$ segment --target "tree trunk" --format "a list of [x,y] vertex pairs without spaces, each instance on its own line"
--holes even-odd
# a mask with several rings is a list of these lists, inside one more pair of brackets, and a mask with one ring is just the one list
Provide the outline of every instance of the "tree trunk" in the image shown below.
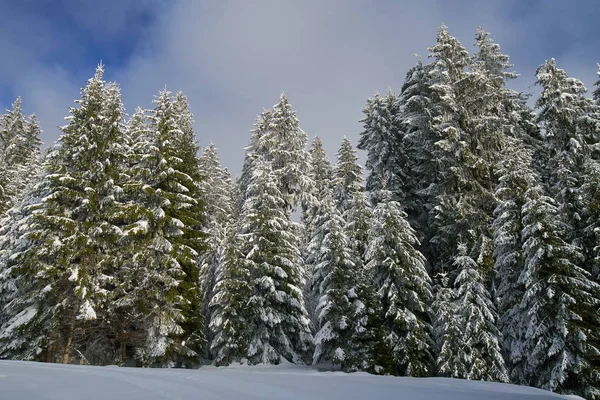
[[127,342],[123,341],[121,343],[121,356],[123,365],[125,366],[127,362],[127,354],[126,343]]
[[63,353],[62,362],[64,364],[68,364],[69,362],[73,339],[75,324],[75,315],[73,315],[70,323],[68,329],[65,346]]

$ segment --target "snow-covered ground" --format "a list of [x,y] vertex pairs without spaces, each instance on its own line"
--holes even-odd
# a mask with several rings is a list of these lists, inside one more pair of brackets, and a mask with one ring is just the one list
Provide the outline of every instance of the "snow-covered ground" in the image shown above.
[[80,366],[9,361],[0,361],[0,400],[36,400],[41,399],[82,400],[106,399],[139,400],[175,399],[198,400],[258,400],[273,399],[296,400],[304,399],[351,400],[407,399],[416,400],[455,400],[483,399],[487,400],[516,399],[542,400],[565,398],[552,393],[532,388],[501,384],[438,378],[406,378],[374,376],[362,373],[346,374],[339,372],[319,372],[311,368],[288,365],[283,366],[231,367],[224,368],[204,367],[198,370],[164,369],[146,369]]

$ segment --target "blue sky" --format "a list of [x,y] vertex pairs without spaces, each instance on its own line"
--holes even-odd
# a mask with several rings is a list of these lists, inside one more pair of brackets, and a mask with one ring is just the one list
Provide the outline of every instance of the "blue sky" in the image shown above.
[[200,145],[215,142],[225,165],[235,174],[239,170],[255,117],[263,109],[273,105],[283,90],[298,113],[301,125],[311,139],[317,134],[322,138],[332,158],[344,134],[356,143],[361,127],[359,120],[367,98],[390,87],[399,92],[406,72],[415,62],[415,53],[427,56],[427,48],[435,42],[436,31],[442,21],[470,52],[477,26],[482,25],[510,56],[520,77],[513,85],[516,89],[536,93],[534,74],[536,67],[552,56],[572,76],[579,77],[591,90],[596,78],[596,63],[600,61],[600,43],[597,39],[597,16],[599,7],[594,0],[532,0],[476,1],[432,0],[412,1],[378,0],[108,0],[0,0],[0,107],[7,108],[17,95],[22,96],[25,112],[37,112],[44,129],[43,139],[48,145],[56,140],[68,110],[100,59],[106,66],[106,79],[120,82],[126,107],[130,112],[137,106],[150,107],[153,96],[166,85],[172,92],[183,90],[190,100]]

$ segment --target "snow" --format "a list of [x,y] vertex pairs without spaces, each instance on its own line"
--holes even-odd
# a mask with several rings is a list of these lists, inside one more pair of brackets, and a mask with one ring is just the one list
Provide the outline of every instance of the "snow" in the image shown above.
[[363,373],[319,372],[315,369],[287,364],[276,366],[263,366],[203,367],[199,370],[167,369],[147,369],[67,365],[14,361],[0,361],[0,399],[7,400],[59,399],[66,400],[125,399],[129,400],[190,399],[213,400],[241,399],[254,400],[279,399],[283,400],[326,399],[362,400],[371,398],[388,399],[468,400],[473,399],[499,400],[508,399],[515,400],[522,399],[537,400],[575,398],[560,396],[540,389],[504,384],[441,378],[406,378],[374,376]]

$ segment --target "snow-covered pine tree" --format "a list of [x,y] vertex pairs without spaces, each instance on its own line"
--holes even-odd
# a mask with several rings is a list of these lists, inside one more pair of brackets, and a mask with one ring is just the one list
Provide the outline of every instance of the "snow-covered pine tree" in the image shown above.
[[[406,167],[406,174],[411,174],[413,180],[405,183],[411,182],[412,186],[404,187],[405,200],[402,204],[411,224],[418,232],[421,238],[425,238],[424,234],[427,233],[429,214],[433,206],[428,195],[428,188],[431,184],[431,178],[435,176],[438,167],[433,156],[436,138],[435,133],[432,129],[431,114],[428,108],[432,102],[431,98],[432,94],[429,73],[435,65],[431,64],[424,65],[420,56],[416,65],[408,71],[398,99],[399,107],[398,123],[403,136],[403,142],[406,154],[410,154],[410,161]],[[428,243],[423,243],[423,247],[425,251]]]
[[468,74],[465,69],[470,63],[469,54],[456,38],[450,35],[446,27],[442,25],[438,32],[437,43],[428,50],[433,61],[427,76],[430,93],[425,110],[430,116],[430,130],[424,140],[433,142],[425,145],[436,165],[421,176],[423,188],[424,202],[430,211],[427,255],[431,262],[435,273],[445,270],[452,270],[452,258],[455,253],[459,236],[466,239],[469,225],[479,222],[471,218],[471,205],[462,193],[470,191],[465,186],[470,184],[471,153],[469,139],[464,118],[464,86],[468,81]]
[[568,76],[564,70],[558,68],[553,58],[539,67],[536,72],[537,84],[542,87],[542,92],[536,103],[539,113],[537,121],[543,132],[545,150],[542,154],[547,158],[543,161],[546,167],[542,178],[551,196],[557,203],[563,221],[568,224],[565,239],[579,247],[583,229],[581,212],[584,207],[582,203],[584,198],[581,191],[585,170],[585,159],[591,155],[591,146],[597,146],[600,137],[595,129],[581,129],[582,117],[590,114],[594,107],[592,100],[584,96],[586,89],[581,81]]
[[429,309],[432,298],[431,281],[425,267],[425,258],[415,247],[419,244],[415,232],[408,223],[399,203],[392,199],[392,193],[386,189],[385,184],[379,196],[380,201],[373,213],[366,254],[367,268],[376,288],[381,305],[381,313],[386,335],[386,342],[392,352],[397,374],[412,376],[430,376],[433,371],[431,328],[429,316]]
[[295,112],[289,103],[286,96],[282,93],[278,103],[270,110],[264,110],[258,117],[249,146],[246,149],[246,157],[240,181],[241,201],[248,197],[246,192],[253,174],[253,162],[260,157],[267,161],[271,162],[276,181],[285,200],[287,208],[291,211],[298,205],[309,201],[304,197],[309,195],[313,184],[309,178],[309,170],[310,166],[309,155],[306,149],[308,139],[306,134],[299,126],[299,122]]
[[41,151],[42,142],[40,136],[42,132],[39,122],[35,114],[31,114],[27,123],[24,138],[25,138],[24,142],[21,167],[21,171],[19,175],[19,179],[21,183],[21,193],[23,193],[35,183],[39,180],[40,172],[42,168],[43,158]]
[[334,180],[333,197],[336,205],[342,215],[351,207],[352,198],[358,193],[362,192],[363,188],[361,166],[357,163],[358,157],[349,139],[344,136],[337,154],[337,161],[334,170]]
[[13,104],[11,110],[7,110],[6,114],[0,117],[0,215],[18,201],[28,187],[39,175],[41,156],[40,150],[41,142],[39,135],[41,131],[35,115],[31,116],[29,122],[23,114],[21,106],[21,99],[19,96]]
[[303,233],[302,256],[304,264],[304,278],[305,282],[303,290],[307,310],[313,325],[317,327],[318,323],[314,312],[317,300],[312,285],[312,280],[314,267],[318,263],[317,256],[317,252],[320,248],[323,239],[319,227],[323,219],[323,200],[326,194],[332,189],[333,169],[325,151],[323,144],[319,137],[316,137],[312,143],[309,151],[311,163],[310,176],[314,183],[310,200],[304,207],[302,217]]
[[25,118],[21,110],[21,98],[19,97],[14,102],[11,110],[6,109],[6,114],[0,117],[0,215],[12,206],[11,204],[16,194],[16,185],[18,181],[14,169],[18,161],[15,159],[19,156],[18,152],[25,129]]
[[32,275],[24,266],[22,254],[37,243],[26,236],[33,227],[34,213],[43,206],[41,200],[46,194],[38,186],[27,193],[22,201],[7,211],[5,215],[0,221],[0,311],[0,358],[23,359],[41,359],[45,361],[55,361],[51,351],[41,354],[46,348],[48,344],[45,327],[35,327],[35,318],[45,320],[43,314],[49,310],[41,309],[43,304],[40,300],[44,298],[44,287],[37,281],[32,280]]
[[[594,85],[598,87],[594,90],[593,94],[593,98],[599,106],[600,104],[600,80],[598,80]],[[600,78],[600,64],[598,64],[598,69],[597,74]]]
[[209,325],[211,342],[209,350],[216,366],[228,365],[234,362],[247,362],[249,341],[248,323],[251,319],[247,306],[253,294],[251,265],[245,258],[241,251],[240,244],[240,238],[235,220],[232,220],[230,224],[226,226],[226,239],[223,245],[223,253],[219,261],[219,266],[215,279],[214,294],[209,303],[210,319]]
[[496,274],[493,287],[493,293],[499,316],[498,325],[501,335],[501,344],[506,363],[510,369],[516,359],[522,356],[521,341],[519,330],[519,309],[525,286],[518,280],[523,268],[524,262],[521,239],[521,233],[523,228],[521,211],[525,203],[525,191],[537,184],[535,175],[532,169],[532,157],[530,152],[519,139],[510,138],[505,145],[497,170],[499,177],[499,184],[496,190],[498,204],[494,212],[495,218],[492,226],[494,230],[494,253]]
[[279,363],[284,359],[296,363],[303,363],[310,349],[312,340],[309,324],[310,324],[301,289],[303,283],[297,224],[290,219],[288,202],[280,189],[277,179],[281,176],[271,166],[271,162],[262,158],[258,158],[253,161],[253,173],[247,188],[247,195],[240,218],[240,230],[241,250],[252,280],[252,296],[246,304],[246,331],[248,339],[247,359],[251,364],[266,363]]
[[133,275],[126,279],[133,283],[128,300],[137,305],[137,312],[142,318],[137,329],[143,332],[143,344],[137,348],[137,356],[145,365],[160,364],[190,365],[195,363],[204,346],[202,312],[198,261],[200,254],[205,248],[205,235],[202,230],[205,217],[205,209],[200,185],[202,181],[198,160],[196,156],[197,147],[192,136],[182,132],[176,121],[181,118],[168,91],[164,89],[155,101],[156,105],[150,116],[149,126],[145,128],[143,115],[137,112],[134,121],[136,125],[129,137],[135,137],[132,175],[127,187],[130,207],[125,214],[128,223],[124,230],[129,256],[124,262]]
[[236,202],[234,185],[229,172],[222,167],[215,146],[211,143],[200,158],[200,166],[203,177],[203,200],[206,204],[206,225],[205,229],[208,239],[208,248],[201,258],[201,271],[200,282],[203,299],[203,312],[205,324],[205,335],[207,343],[208,351],[212,341],[209,327],[210,319],[209,304],[215,292],[216,277],[221,274],[220,270],[226,248],[227,230],[230,230],[235,219]]
[[249,145],[245,147],[245,156],[241,173],[236,183],[239,188],[240,196],[238,203],[238,214],[241,213],[241,209],[245,200],[248,187],[252,178],[253,173],[254,161],[259,157],[267,153],[267,149],[265,148],[265,144],[261,139],[264,134],[267,131],[271,112],[268,110],[263,109],[263,111],[258,115],[254,124],[254,129],[251,130],[252,133]]
[[[354,284],[356,297],[353,303],[359,305],[357,313],[363,313],[359,319],[351,345],[355,350],[351,353],[353,358],[358,360],[362,358],[365,362],[358,364],[347,357],[345,365],[355,365],[359,368],[378,373],[389,373],[395,371],[394,361],[388,344],[385,340],[385,330],[381,324],[380,317],[380,302],[372,283],[371,276],[365,267],[365,256],[369,241],[370,221],[372,217],[371,201],[368,193],[364,192],[362,176],[362,168],[358,163],[358,158],[355,150],[348,139],[344,137],[338,153],[337,162],[334,169],[333,189],[332,193],[334,205],[340,213],[344,222],[343,230],[348,242],[346,250],[350,255],[353,265]],[[327,222],[329,212],[325,203],[323,218]],[[325,192],[321,198],[328,198],[329,194]]]
[[478,272],[480,268],[475,260],[468,255],[468,250],[464,244],[460,243],[457,255],[454,260],[458,274],[455,280],[456,305],[454,311],[458,313],[457,317],[459,324],[459,334],[464,344],[466,356],[466,367],[465,374],[462,378],[491,381],[508,382],[508,375],[500,349],[497,329],[495,325],[497,318],[496,312],[482,275]]
[[399,98],[389,89],[387,95],[382,96],[378,93],[372,98],[367,100],[367,105],[363,111],[365,116],[361,121],[363,125],[363,130],[357,148],[367,151],[366,168],[369,172],[366,182],[366,190],[371,193],[370,197],[375,203],[379,202],[375,196],[379,193],[383,179],[387,182],[387,188],[393,193],[396,200],[412,209],[414,208],[414,188],[416,183],[411,170],[412,161],[407,152],[408,143],[403,129],[408,126],[402,126]]
[[[527,105],[528,96],[507,87],[508,82],[519,75],[511,71],[513,66],[509,61],[509,56],[501,53],[499,45],[493,41],[490,34],[479,27],[476,34],[476,41],[475,46],[479,49],[472,58],[471,71],[474,72],[473,87],[478,89],[470,103],[471,111],[474,115],[474,129],[477,136],[485,136],[480,150],[486,155],[486,159],[494,159],[496,155],[488,153],[497,153],[498,146],[502,144],[503,136],[510,136],[519,139],[533,152],[539,152],[541,143],[539,133],[539,128],[535,122],[535,114]],[[483,135],[477,132],[478,128],[482,126]]]
[[538,184],[528,189],[525,194],[526,202],[522,210],[523,231],[522,236],[525,265],[518,281],[526,288],[520,306],[520,327],[523,341],[522,352],[513,373],[513,381],[563,393],[573,393],[591,398],[599,396],[596,358],[600,351],[593,328],[598,326],[599,286],[589,279],[589,273],[577,266],[582,257],[578,249],[561,238],[566,229],[559,215],[559,209],[554,200],[546,195]]
[[377,329],[379,306],[368,285],[364,282],[365,276],[351,249],[349,238],[344,228],[345,222],[332,197],[331,189],[327,189],[322,204],[317,232],[311,245],[315,252],[318,263],[314,268],[313,284],[318,300],[315,312],[318,320],[318,331],[315,336],[315,350],[312,363],[332,362],[341,366],[344,371],[366,370],[376,372],[383,372],[389,367],[382,362],[383,331]]
[[[121,191],[119,186],[120,174],[119,167],[122,163],[124,136],[120,133],[123,114],[118,87],[112,84],[106,85],[102,79],[104,70],[101,64],[82,92],[79,108],[72,108],[69,124],[62,128],[64,134],[49,154],[45,167],[46,173],[37,190],[45,194],[24,236],[34,244],[16,257],[18,271],[27,278],[27,284],[19,288],[18,298],[28,297],[34,300],[23,303],[34,315],[14,333],[27,338],[20,347],[11,350],[12,357],[34,358],[47,346],[50,361],[60,354],[63,363],[68,363],[73,352],[89,359],[96,355],[88,352],[95,341],[106,339],[106,305],[109,300],[113,268],[113,250],[121,231],[114,221]],[[26,309],[16,310],[17,315]]]
[[436,279],[437,283],[434,288],[435,298],[432,307],[433,336],[436,354],[437,375],[458,378],[464,378],[468,370],[468,360],[467,349],[463,341],[459,317],[456,308],[455,293],[450,284],[450,280],[447,273],[442,272],[436,275]]

